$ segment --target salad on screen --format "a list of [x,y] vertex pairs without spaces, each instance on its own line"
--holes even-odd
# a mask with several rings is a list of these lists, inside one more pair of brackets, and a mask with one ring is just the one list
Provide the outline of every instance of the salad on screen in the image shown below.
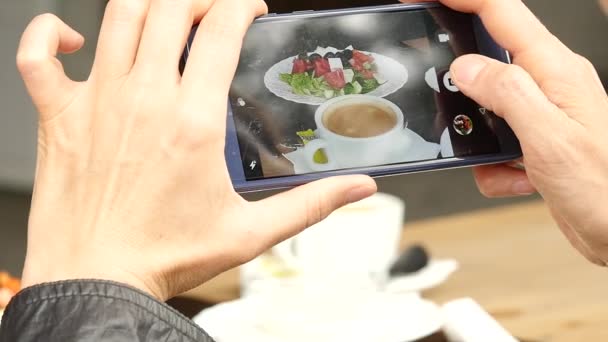
[[343,50],[318,48],[313,52],[300,54],[293,59],[292,71],[288,73],[281,73],[279,77],[281,81],[289,85],[294,94],[313,96],[328,99],[344,95],[365,94],[372,92],[387,82],[378,74],[378,68],[373,54],[360,51],[350,46]]

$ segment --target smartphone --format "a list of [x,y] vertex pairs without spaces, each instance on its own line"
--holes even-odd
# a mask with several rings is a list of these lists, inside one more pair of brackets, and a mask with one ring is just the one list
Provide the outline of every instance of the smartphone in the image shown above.
[[[509,64],[509,54],[492,39],[477,16],[453,11],[439,4],[427,3],[411,5],[394,5],[267,15],[256,20],[245,37],[240,60],[229,95],[225,152],[226,161],[234,187],[239,193],[292,187],[329,176],[349,174],[365,174],[376,177],[504,162],[522,157],[519,142],[505,121],[462,94],[452,81],[449,67],[458,56],[475,52]],[[187,63],[188,51],[196,33],[195,27],[189,40],[182,63]]]

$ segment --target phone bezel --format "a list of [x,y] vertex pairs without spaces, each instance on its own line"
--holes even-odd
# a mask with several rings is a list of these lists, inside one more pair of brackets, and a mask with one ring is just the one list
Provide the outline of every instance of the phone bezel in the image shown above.
[[[499,138],[503,152],[499,154],[484,155],[461,158],[450,158],[391,165],[308,174],[255,180],[246,180],[234,121],[230,104],[228,105],[225,156],[228,169],[234,187],[237,192],[242,193],[284,189],[293,187],[331,176],[358,174],[365,174],[376,178],[431,171],[444,170],[508,162],[520,158],[522,154],[518,140],[510,129],[505,123]],[[281,14],[272,13],[256,19],[254,23],[263,23],[291,19],[296,20],[343,15],[422,10],[432,8],[445,7],[438,3],[421,3],[417,4],[401,4],[318,11],[303,11]],[[491,37],[478,17],[473,15],[473,24],[480,53],[506,63],[511,62],[509,53],[498,45]],[[185,50],[183,64],[187,60],[194,33],[194,29]]]

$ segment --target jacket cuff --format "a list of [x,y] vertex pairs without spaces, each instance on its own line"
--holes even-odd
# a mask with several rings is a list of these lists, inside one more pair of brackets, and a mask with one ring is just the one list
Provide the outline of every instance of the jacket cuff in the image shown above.
[[[207,334],[190,320],[166,304],[141,291],[126,285],[110,281],[96,280],[71,280],[37,285],[24,289],[14,297],[5,311],[0,332],[0,341],[36,341],[35,337],[48,336],[60,336],[64,331],[72,330],[72,337],[78,336],[88,341],[104,340],[100,334],[105,334],[109,329],[120,331],[136,340],[147,341],[152,336],[164,338],[154,338],[150,340],[188,340],[209,342],[213,341]],[[46,341],[56,341],[51,338]]]

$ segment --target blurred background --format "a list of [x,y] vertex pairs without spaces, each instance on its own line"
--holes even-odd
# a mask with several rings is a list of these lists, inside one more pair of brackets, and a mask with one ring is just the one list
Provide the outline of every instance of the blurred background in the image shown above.
[[[52,12],[58,15],[87,38],[87,42],[83,50],[74,56],[68,56],[63,59],[66,70],[74,79],[86,79],[95,52],[96,36],[106,1],[58,0],[9,0],[0,2],[0,124],[0,267],[18,275],[21,270],[25,251],[27,221],[35,163],[36,129],[36,113],[29,99],[15,67],[15,54],[21,33],[31,18],[39,13]],[[479,195],[469,169],[440,172],[379,179],[380,190],[404,198],[407,204],[407,220],[412,221],[495,206],[500,206],[520,201],[529,201],[537,198],[489,200]],[[605,45],[608,32],[608,21],[599,8],[596,0],[569,1],[565,0],[529,0],[525,1],[550,29],[574,50],[590,59],[598,68],[604,84],[608,84],[608,50]],[[268,1],[272,12],[332,8],[391,3],[387,1],[361,0],[306,0],[274,1]],[[257,199],[269,194],[256,194],[250,199]]]

